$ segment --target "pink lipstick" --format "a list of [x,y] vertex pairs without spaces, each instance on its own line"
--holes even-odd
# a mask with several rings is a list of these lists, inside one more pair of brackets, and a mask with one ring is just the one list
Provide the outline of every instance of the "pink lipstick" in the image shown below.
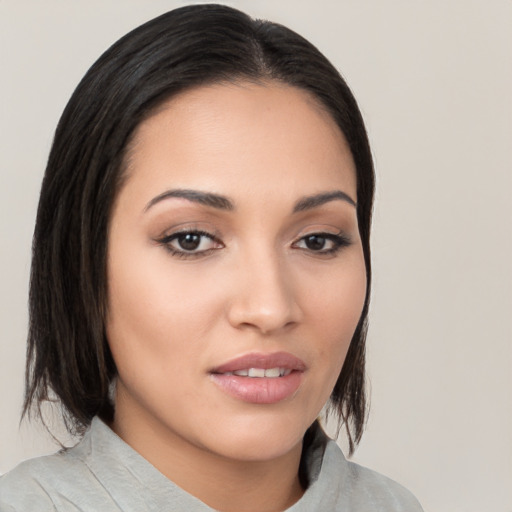
[[257,404],[273,404],[291,397],[297,390],[300,385],[306,366],[302,360],[286,352],[278,352],[269,354],[254,353],[245,355],[227,362],[213,369],[210,373],[213,381],[228,395],[246,402]]

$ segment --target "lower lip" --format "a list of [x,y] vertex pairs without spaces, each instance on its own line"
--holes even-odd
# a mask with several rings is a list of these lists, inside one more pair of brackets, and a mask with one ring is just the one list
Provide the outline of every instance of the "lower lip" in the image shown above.
[[289,375],[280,377],[273,378],[243,377],[234,375],[214,374],[210,374],[213,380],[224,392],[233,397],[246,402],[257,404],[271,404],[280,402],[294,395],[300,385],[303,371],[292,371]]

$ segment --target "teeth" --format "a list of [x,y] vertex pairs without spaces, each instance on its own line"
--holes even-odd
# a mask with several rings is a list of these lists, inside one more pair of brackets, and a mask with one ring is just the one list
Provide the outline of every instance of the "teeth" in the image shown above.
[[254,378],[275,378],[289,375],[292,370],[283,368],[276,367],[276,368],[265,369],[259,368],[253,368],[238,370],[231,372],[226,372],[225,375],[233,375]]
[[260,377],[265,377],[265,371],[264,369],[254,368],[250,368],[248,371],[248,376],[251,377],[257,377],[262,378]]

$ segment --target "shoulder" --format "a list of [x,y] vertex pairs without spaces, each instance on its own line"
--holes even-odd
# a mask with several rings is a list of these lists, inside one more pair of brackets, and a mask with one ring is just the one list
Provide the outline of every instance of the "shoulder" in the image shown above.
[[334,441],[330,440],[327,445],[324,459],[325,469],[331,473],[331,485],[338,489],[340,499],[347,510],[360,511],[378,510],[380,512],[422,512],[422,508],[415,496],[403,486],[391,479],[377,472],[350,461],[346,460],[341,450]]
[[355,463],[347,461],[347,475],[351,498],[355,502],[370,503],[376,507],[375,510],[383,511],[387,510],[395,512],[422,512],[421,506],[413,494],[403,486],[395,481],[379,473]]
[[379,473],[347,460],[336,442],[329,438],[317,422],[309,431],[309,436],[304,454],[304,462],[310,484],[303,497],[290,511],[297,512],[323,511],[380,512],[423,512],[419,503],[412,493],[401,485]]
[[[26,512],[73,511],[93,510],[97,504],[98,488],[98,481],[87,465],[88,439],[83,439],[78,445],[72,448],[63,450],[57,453],[24,461],[9,472],[0,477],[0,512]],[[87,495],[87,504],[83,501]]]
[[0,477],[0,512],[29,510],[37,512],[57,510],[53,491],[56,483],[65,481],[70,476],[79,472],[65,452],[60,452],[53,455],[35,458],[21,463],[8,473]]

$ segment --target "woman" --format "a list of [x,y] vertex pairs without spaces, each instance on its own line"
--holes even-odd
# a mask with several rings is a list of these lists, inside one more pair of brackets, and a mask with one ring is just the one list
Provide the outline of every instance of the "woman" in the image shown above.
[[97,61],[78,86],[59,123],[43,183],[34,237],[25,413],[57,395],[70,431],[84,436],[76,447],[24,463],[0,479],[1,510],[170,510],[205,511],[422,510],[415,499],[397,483],[347,461],[335,443],[326,437],[316,419],[327,401],[348,432],[351,452],[361,437],[365,418],[364,347],[370,284],[369,234],[374,183],[372,161],[363,121],[351,92],[334,68],[309,42],[282,26],[256,20],[225,6],[205,5],[179,8],[143,25],[120,40]]

